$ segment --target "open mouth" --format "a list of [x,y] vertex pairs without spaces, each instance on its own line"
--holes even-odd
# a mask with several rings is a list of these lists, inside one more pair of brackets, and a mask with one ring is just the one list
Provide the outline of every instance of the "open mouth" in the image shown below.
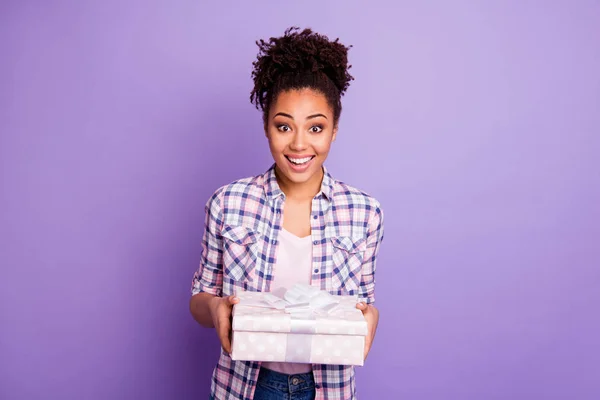
[[288,161],[294,165],[299,166],[305,165],[309,163],[315,156],[312,156],[300,158],[295,158],[287,156],[285,156]]

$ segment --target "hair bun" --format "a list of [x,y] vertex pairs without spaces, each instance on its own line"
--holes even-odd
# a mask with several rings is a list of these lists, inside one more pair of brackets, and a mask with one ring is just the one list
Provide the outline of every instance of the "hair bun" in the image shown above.
[[268,41],[260,40],[256,42],[259,48],[257,59],[253,64],[255,68],[253,75],[255,83],[269,86],[273,84],[279,75],[286,73],[314,73],[323,72],[334,84],[343,96],[353,78],[348,71],[351,67],[348,63],[347,53],[351,46],[345,46],[337,39],[331,42],[327,36],[314,32],[308,28],[300,31],[298,27],[291,27],[286,30],[284,35],[276,38],[272,37]]

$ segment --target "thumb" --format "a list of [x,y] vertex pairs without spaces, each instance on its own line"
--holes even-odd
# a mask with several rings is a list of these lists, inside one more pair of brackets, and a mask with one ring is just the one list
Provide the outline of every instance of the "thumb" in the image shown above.
[[239,303],[239,298],[238,298],[234,295],[232,295],[227,297],[227,301],[228,305],[234,305],[238,303]]

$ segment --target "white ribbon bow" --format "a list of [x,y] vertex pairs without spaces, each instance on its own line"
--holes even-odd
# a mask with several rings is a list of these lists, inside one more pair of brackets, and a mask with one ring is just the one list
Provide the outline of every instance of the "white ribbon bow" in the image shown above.
[[290,289],[279,288],[269,293],[265,293],[259,301],[245,301],[244,304],[249,306],[270,308],[282,310],[294,316],[305,315],[322,315],[331,313],[339,304],[339,300],[330,294],[310,285],[302,284],[296,284]]

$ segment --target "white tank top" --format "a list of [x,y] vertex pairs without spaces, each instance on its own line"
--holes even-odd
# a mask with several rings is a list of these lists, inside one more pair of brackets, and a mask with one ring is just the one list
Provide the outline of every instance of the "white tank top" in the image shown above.
[[[278,236],[279,242],[274,269],[274,279],[271,285],[271,291],[281,287],[289,289],[296,283],[310,284],[311,280],[312,260],[312,240],[310,235],[302,238],[295,235],[282,228]],[[261,366],[285,374],[297,374],[310,372],[312,368],[311,364],[274,362],[263,362]]]

